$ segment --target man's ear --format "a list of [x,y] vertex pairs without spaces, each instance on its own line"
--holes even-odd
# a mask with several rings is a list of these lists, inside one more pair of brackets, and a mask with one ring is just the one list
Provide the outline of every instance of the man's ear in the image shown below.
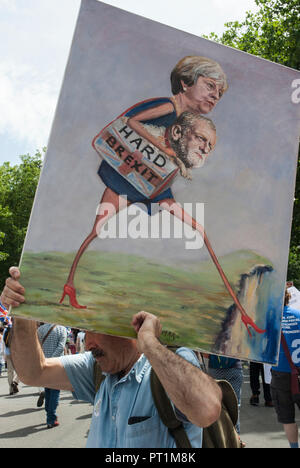
[[182,136],[182,129],[180,125],[176,124],[172,126],[171,131],[172,139],[177,142]]

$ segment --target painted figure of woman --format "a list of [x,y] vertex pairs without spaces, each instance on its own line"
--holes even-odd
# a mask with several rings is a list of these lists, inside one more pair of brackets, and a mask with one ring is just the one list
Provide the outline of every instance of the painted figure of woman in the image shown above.
[[[182,161],[172,147],[167,136],[168,131],[180,116],[185,113],[204,115],[212,111],[228,87],[226,76],[220,65],[216,62],[205,57],[193,56],[187,56],[178,63],[171,74],[172,97],[154,98],[138,103],[122,114],[118,119],[123,118],[128,127],[168,156],[176,165],[181,175],[188,179],[190,176],[188,168]],[[72,264],[60,303],[68,294],[71,305],[76,308],[87,308],[78,304],[74,284],[74,277],[78,263],[82,255],[89,245],[99,234],[102,228],[112,216],[133,203],[156,203],[189,225],[200,233],[209,252],[228,291],[242,316],[242,320],[251,336],[249,326],[253,327],[257,333],[263,333],[245,312],[229,283],[215,255],[202,226],[186,213],[176,202],[170,186],[152,198],[146,196],[135,188],[128,179],[116,171],[107,161],[103,160],[99,169],[98,174],[107,187],[103,194],[92,230],[80,247]],[[201,133],[199,137],[199,160],[203,159],[212,150],[207,145],[207,140]],[[159,136],[148,128],[156,128],[160,130]]]

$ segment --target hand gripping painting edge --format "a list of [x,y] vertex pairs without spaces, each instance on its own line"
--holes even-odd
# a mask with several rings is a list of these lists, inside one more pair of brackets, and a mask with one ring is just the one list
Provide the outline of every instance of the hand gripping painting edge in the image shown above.
[[[206,57],[196,56],[186,56],[180,60],[171,73],[171,81],[173,96],[169,98],[154,98],[134,105],[101,131],[91,143],[103,159],[98,174],[106,186],[103,194],[92,230],[81,245],[73,261],[63,292],[60,303],[68,296],[72,307],[80,309],[87,308],[77,302],[74,278],[77,266],[82,255],[109,219],[133,203],[157,203],[164,209],[200,233],[207,249],[227,290],[234,302],[250,337],[252,337],[251,328],[257,333],[264,334],[267,330],[260,329],[249,316],[240,303],[225,274],[202,226],[182,209],[175,199],[171,189],[172,182],[179,172],[187,181],[191,178],[190,169],[203,166],[206,158],[216,145],[216,128],[211,120],[203,116],[212,111],[228,87],[226,74],[218,63]],[[173,163],[174,169],[168,179],[163,181],[156,191],[154,186],[151,196],[142,189],[139,189],[127,175],[135,169],[137,176],[150,184],[156,178],[153,161],[147,166],[146,162],[155,151],[168,163]],[[116,129],[116,122],[123,122],[123,128]],[[152,129],[160,130],[160,138]],[[130,144],[127,137],[135,135]],[[147,170],[152,175],[146,179]],[[185,138],[185,146],[181,144],[183,138]],[[125,168],[132,163],[131,169]],[[133,142],[136,146],[135,151],[132,146]],[[145,143],[141,150],[141,142]]]

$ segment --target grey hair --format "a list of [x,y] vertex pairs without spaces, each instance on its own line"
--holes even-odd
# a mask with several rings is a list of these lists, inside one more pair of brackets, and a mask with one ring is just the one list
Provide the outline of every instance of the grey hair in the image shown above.
[[169,130],[170,133],[172,127],[175,125],[180,125],[183,131],[183,133],[188,129],[193,128],[196,122],[200,120],[201,121],[203,121],[208,124],[209,127],[215,132],[216,132],[216,127],[213,121],[210,119],[200,114],[195,112],[185,111],[178,117]]
[[217,84],[221,86],[223,92],[225,92],[228,88],[227,78],[221,66],[213,60],[205,57],[197,56],[186,56],[178,62],[171,74],[171,85],[173,94],[176,95],[183,91],[181,81],[183,81],[187,86],[191,86],[195,84],[200,76],[214,79]]

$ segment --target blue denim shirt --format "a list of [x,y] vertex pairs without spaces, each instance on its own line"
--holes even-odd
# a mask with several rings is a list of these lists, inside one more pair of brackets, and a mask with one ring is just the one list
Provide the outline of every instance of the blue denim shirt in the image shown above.
[[[65,356],[61,358],[63,364],[74,390],[74,397],[79,400],[88,401],[94,405],[94,409],[87,444],[87,448],[176,448],[176,444],[165,425],[161,421],[156,409],[152,396],[150,385],[150,377],[151,365],[143,354],[127,375],[118,381],[117,375],[108,375],[95,396],[93,373],[94,360],[89,352],[81,355]],[[185,429],[193,447],[198,448],[202,447],[202,429],[184,420]],[[193,352],[186,348],[181,348],[176,352],[199,368],[199,363]],[[145,420],[134,424],[127,424],[132,417]]]

